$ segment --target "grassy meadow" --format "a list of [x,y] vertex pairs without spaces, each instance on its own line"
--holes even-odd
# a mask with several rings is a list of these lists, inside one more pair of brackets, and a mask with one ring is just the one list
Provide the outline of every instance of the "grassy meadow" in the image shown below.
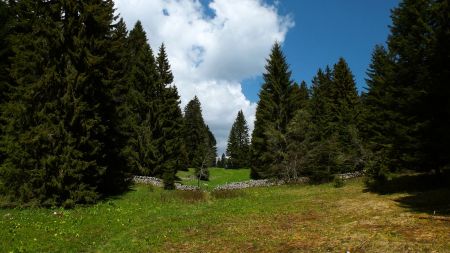
[[[406,189],[380,194],[367,191],[361,178],[347,181],[342,188],[335,188],[332,183],[320,185],[289,185],[265,188],[255,188],[229,192],[196,192],[166,191],[145,185],[136,185],[127,193],[92,206],[80,206],[70,210],[34,208],[22,209],[0,209],[0,252],[344,252],[348,250],[352,252],[450,252],[450,190],[443,188],[411,192]],[[210,182],[202,186],[209,189],[224,182],[248,180],[249,170],[234,170],[212,169]],[[188,172],[180,172],[179,177],[185,180],[187,184],[196,184]]]

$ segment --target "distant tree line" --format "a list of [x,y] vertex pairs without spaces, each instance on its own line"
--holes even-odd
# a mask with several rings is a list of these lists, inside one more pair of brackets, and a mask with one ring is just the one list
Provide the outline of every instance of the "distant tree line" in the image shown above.
[[293,179],[299,176],[308,176],[317,181],[329,180],[337,173],[365,170],[373,181],[385,180],[388,173],[406,169],[417,171],[434,171],[438,173],[450,169],[450,51],[450,34],[449,17],[450,9],[448,1],[420,0],[404,0],[392,13],[393,22],[387,44],[387,49],[380,45],[376,46],[372,56],[372,62],[368,71],[367,91],[359,95],[356,90],[354,78],[346,61],[342,58],[331,68],[319,69],[309,90],[303,82],[299,87],[291,79],[291,74],[279,44],[275,44],[267,61],[264,82],[260,92],[260,100],[257,107],[255,126],[252,136],[251,151],[251,177],[256,178],[265,178],[276,177]]
[[[177,171],[186,169],[190,166],[200,169],[211,165],[216,156],[215,138],[203,121],[199,101],[195,97],[186,108],[184,117],[179,105],[180,101],[164,45],[159,48],[158,55],[154,55],[142,26],[139,20],[129,33],[123,20],[114,15],[114,4],[112,0],[83,1],[50,1],[12,0],[0,2],[0,135],[0,196],[13,205],[30,204],[49,206],[72,206],[77,203],[92,203],[105,196],[126,190],[131,181],[131,175],[136,174],[158,177],[164,179],[164,189],[173,189]],[[201,179],[207,180],[207,170],[202,170]]]

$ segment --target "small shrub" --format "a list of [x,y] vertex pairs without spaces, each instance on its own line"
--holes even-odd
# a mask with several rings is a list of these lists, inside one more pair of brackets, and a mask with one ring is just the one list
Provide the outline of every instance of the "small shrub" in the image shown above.
[[176,191],[176,194],[183,202],[188,203],[194,203],[206,200],[206,196],[205,192],[197,190],[194,190],[190,191]]
[[342,177],[340,176],[335,176],[334,180],[333,181],[333,185],[335,188],[339,188],[344,186],[344,181]]

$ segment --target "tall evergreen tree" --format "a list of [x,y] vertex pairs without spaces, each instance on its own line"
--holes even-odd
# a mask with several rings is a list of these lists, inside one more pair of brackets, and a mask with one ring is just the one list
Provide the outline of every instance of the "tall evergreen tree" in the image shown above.
[[307,107],[298,111],[288,126],[288,158],[285,162],[285,178],[294,179],[302,174],[308,176],[315,181],[324,181],[329,180],[332,174],[336,172],[336,165],[339,148],[337,140],[337,135],[332,123],[335,116],[332,111],[333,107],[333,101],[334,87],[331,69],[327,66],[323,72],[320,68],[313,79],[311,97]]
[[[11,2],[0,1],[0,136],[4,135],[3,134],[2,126],[4,125],[1,114],[2,110],[2,105],[6,104],[8,97],[8,93],[10,92],[13,80],[10,76],[9,71],[11,63],[10,58],[13,54],[12,45],[10,42],[10,36],[12,33],[14,25],[14,7]],[[4,159],[5,155],[5,151],[0,148],[0,165]]]
[[297,108],[292,105],[292,98],[293,83],[291,80],[291,73],[287,64],[279,43],[275,43],[265,67],[266,71],[263,76],[264,83],[260,92],[260,100],[257,107],[255,126],[252,136],[252,157],[251,178],[260,178],[275,177],[280,175],[280,164],[286,157],[286,151],[287,145],[285,137],[287,126]]
[[393,147],[399,158],[398,166],[420,170],[439,170],[448,167],[450,160],[448,155],[450,151],[450,145],[446,144],[450,141],[449,126],[450,107],[448,97],[450,93],[448,82],[450,76],[449,59],[450,52],[447,46],[450,40],[448,20],[449,6],[448,1],[421,0],[417,1],[405,0],[392,13],[392,22],[391,33],[388,40],[389,51],[395,60],[393,81],[395,85],[394,94],[397,104],[395,121],[397,122],[396,133]]
[[340,58],[338,62],[334,66],[333,71],[332,114],[334,117],[330,123],[335,126],[336,135],[337,135],[340,146],[340,152],[337,162],[337,172],[351,172],[355,170],[361,170],[364,165],[364,151],[360,136],[359,129],[361,118],[361,101],[358,95],[353,75],[348,65],[344,59]]
[[207,161],[207,166],[211,167],[215,165],[215,161],[217,157],[217,142],[214,135],[213,134],[208,125],[206,125],[206,130],[208,138],[208,143],[207,148],[208,146],[208,151],[209,157]]
[[362,127],[361,132],[368,148],[372,151],[373,155],[369,163],[369,172],[375,177],[384,177],[388,171],[390,166],[395,164],[396,155],[393,153],[392,146],[396,127],[395,115],[392,106],[396,103],[392,93],[394,87],[392,83],[393,71],[393,61],[384,47],[378,44],[374,50],[372,56],[372,60],[367,73],[368,79],[366,79],[368,90],[363,99],[364,106]]
[[188,164],[190,168],[195,168],[197,177],[203,180],[208,180],[209,176],[208,166],[212,166],[212,157],[215,161],[216,153],[216,142],[214,137],[207,126],[204,122],[201,109],[201,105],[199,100],[196,96],[185,106],[184,121],[184,134],[185,142],[188,158]]
[[220,161],[220,166],[218,167],[223,168],[227,168],[227,159],[225,154],[223,153],[219,161]]
[[0,0],[0,103],[3,103],[7,98],[7,94],[12,81],[9,74],[9,69],[11,63],[9,59],[13,53],[11,44],[9,38],[13,28],[14,18],[14,7],[8,3]]
[[128,47],[130,55],[130,69],[127,76],[128,88],[127,101],[129,108],[129,113],[126,122],[128,125],[129,138],[124,153],[128,159],[128,165],[136,173],[150,176],[154,176],[159,173],[155,169],[158,162],[158,151],[156,143],[153,137],[152,124],[157,118],[156,114],[155,101],[158,78],[158,72],[155,59],[152,51],[147,41],[146,33],[143,29],[142,25],[139,20],[130,32],[128,39]]
[[302,81],[300,85],[296,84],[295,83],[293,87],[291,99],[292,101],[290,102],[295,110],[298,110],[306,108],[308,103],[309,97],[309,91],[306,82]]
[[228,140],[227,149],[228,162],[229,168],[241,168],[250,166],[249,160],[250,156],[250,143],[247,123],[244,116],[244,115],[241,109],[237,115],[236,119],[231,128]]
[[316,181],[323,181],[330,180],[335,173],[349,172],[362,169],[365,155],[359,135],[359,123],[360,99],[357,94],[352,74],[345,61],[341,58],[332,71],[328,66],[323,72],[320,68],[313,80],[312,95],[306,106],[298,111],[288,126],[287,138],[288,142],[288,155],[283,164],[284,168],[284,177],[294,179],[300,175],[306,175]]
[[162,175],[165,189],[174,189],[175,187],[174,183],[177,171],[183,168],[183,160],[182,158],[184,149],[183,145],[184,145],[182,132],[183,128],[183,118],[181,110],[179,106],[180,100],[176,87],[172,84],[173,80],[173,76],[165,49],[164,44],[162,44],[159,51],[157,59],[157,65],[159,76],[159,88],[157,92],[159,94],[156,100],[158,102],[158,115],[157,120],[154,124],[153,130],[155,133],[154,138],[158,140],[158,145],[159,157],[157,166],[161,168],[156,170],[163,174]]
[[332,109],[333,109],[332,113],[337,117],[335,121],[343,125],[354,124],[357,120],[360,112],[359,103],[360,101],[357,93],[356,86],[353,76],[349,67],[345,60],[341,57],[338,62],[334,66],[332,76],[332,80],[333,84],[332,88],[331,97],[333,106]]
[[112,92],[115,82],[112,78],[111,51],[114,13],[112,1],[92,1],[88,2],[70,1],[35,1],[23,0],[18,2],[19,8],[16,16],[22,29],[11,37],[15,55],[12,59],[11,75],[16,85],[2,116],[6,123],[4,128],[5,134],[1,140],[2,149],[6,151],[7,157],[0,169],[0,192],[13,202],[20,203],[33,203],[43,205],[63,205],[70,206],[74,203],[90,203],[112,190],[123,189],[127,178],[113,178],[109,176],[125,168],[116,150],[120,150],[113,141],[120,134],[111,126],[117,123],[116,110]]

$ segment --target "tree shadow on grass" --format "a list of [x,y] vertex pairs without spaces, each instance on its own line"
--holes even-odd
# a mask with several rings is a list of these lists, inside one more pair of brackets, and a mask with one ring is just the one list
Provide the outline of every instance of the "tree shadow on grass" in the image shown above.
[[366,189],[368,191],[377,193],[382,195],[400,193],[408,193],[407,196],[400,197],[394,200],[402,207],[407,208],[415,212],[422,212],[430,214],[450,216],[450,173],[436,175],[426,174],[412,174],[396,175],[384,182],[375,184],[369,184]]

